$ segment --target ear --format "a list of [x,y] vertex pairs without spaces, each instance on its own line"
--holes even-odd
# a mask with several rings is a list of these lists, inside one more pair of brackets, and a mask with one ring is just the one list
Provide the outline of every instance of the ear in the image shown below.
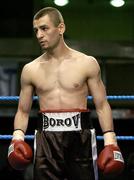
[[61,35],[64,34],[65,30],[65,24],[64,23],[60,23],[58,26],[59,30],[59,34]]

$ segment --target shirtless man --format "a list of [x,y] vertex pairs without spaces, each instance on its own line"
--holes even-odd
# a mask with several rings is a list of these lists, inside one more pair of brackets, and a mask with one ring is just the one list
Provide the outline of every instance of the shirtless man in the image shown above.
[[[32,100],[34,93],[38,96],[39,100],[40,111],[39,126],[36,131],[34,145],[35,145],[34,170],[34,180],[62,180],[66,179],[71,180],[98,180],[97,165],[97,155],[95,137],[95,130],[89,120],[89,113],[87,107],[87,96],[92,95],[101,128],[104,135],[104,149],[101,153],[98,159],[98,167],[105,173],[118,172],[122,170],[124,162],[119,149],[114,131],[111,108],[107,100],[105,88],[101,79],[100,68],[95,58],[84,54],[68,47],[64,40],[65,25],[61,13],[56,9],[52,7],[48,7],[42,9],[36,13],[33,19],[33,26],[36,36],[43,51],[45,50],[41,56],[24,66],[21,76],[21,88],[18,109],[15,116],[13,138],[9,147],[8,158],[10,165],[16,169],[20,169],[30,162],[25,162],[27,158],[31,159],[31,152],[24,140],[24,135],[26,132],[28,124],[29,116],[32,104]],[[17,154],[17,148],[18,148],[22,151]],[[25,157],[20,159],[18,154]],[[115,151],[117,160],[113,156]],[[14,149],[10,148],[14,145]],[[28,154],[27,157],[23,154]]]

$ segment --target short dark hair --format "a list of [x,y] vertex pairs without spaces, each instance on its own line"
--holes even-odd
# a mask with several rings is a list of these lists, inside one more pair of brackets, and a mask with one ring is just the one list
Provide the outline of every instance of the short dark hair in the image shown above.
[[33,20],[37,20],[42,17],[46,15],[49,15],[50,19],[52,20],[54,25],[57,26],[61,23],[64,22],[63,16],[62,16],[61,12],[57,9],[53,7],[46,7],[44,8],[39,10],[34,16]]

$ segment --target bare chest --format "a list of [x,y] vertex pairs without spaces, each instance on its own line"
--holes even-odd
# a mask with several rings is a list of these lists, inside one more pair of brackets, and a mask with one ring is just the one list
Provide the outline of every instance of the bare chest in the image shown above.
[[71,65],[57,66],[48,66],[44,68],[41,68],[35,76],[37,78],[34,78],[34,83],[36,90],[46,92],[46,91],[50,91],[56,89],[72,90],[71,91],[78,89],[81,89],[85,83],[86,77],[83,70],[78,66],[76,66],[72,64]]

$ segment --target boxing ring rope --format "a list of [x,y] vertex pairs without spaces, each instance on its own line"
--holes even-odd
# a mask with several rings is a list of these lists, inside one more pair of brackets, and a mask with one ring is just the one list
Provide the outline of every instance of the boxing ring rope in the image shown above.
[[[111,100],[134,100],[134,95],[111,95],[106,97],[108,98],[106,99]],[[19,96],[0,96],[0,101],[17,101],[19,100]],[[123,140],[123,141],[125,140],[134,141],[134,136],[116,136],[117,138],[117,140]],[[0,140],[7,140],[12,139],[12,135],[0,135]],[[25,135],[25,139],[32,140],[34,139],[34,135]],[[97,140],[103,140],[103,136],[97,136]],[[33,101],[36,100],[38,100],[38,97],[37,96],[33,96]],[[88,96],[87,98],[88,100],[92,100],[92,96]]]
[[[130,141],[134,141],[134,136],[116,136],[117,140],[125,141],[123,140],[128,141],[129,140]],[[0,140],[11,140],[12,139],[12,135],[0,135]],[[26,134],[25,139],[29,140],[33,140],[34,139],[34,135],[27,135]],[[97,136],[97,140],[103,140],[103,136]]]
[[[106,99],[111,100],[134,100],[134,95],[110,95],[106,97],[108,98]],[[0,101],[18,101],[19,100],[19,96],[0,96]],[[38,97],[37,96],[33,96],[33,100],[38,100]],[[88,100],[92,100],[92,96],[88,96],[87,98]]]

